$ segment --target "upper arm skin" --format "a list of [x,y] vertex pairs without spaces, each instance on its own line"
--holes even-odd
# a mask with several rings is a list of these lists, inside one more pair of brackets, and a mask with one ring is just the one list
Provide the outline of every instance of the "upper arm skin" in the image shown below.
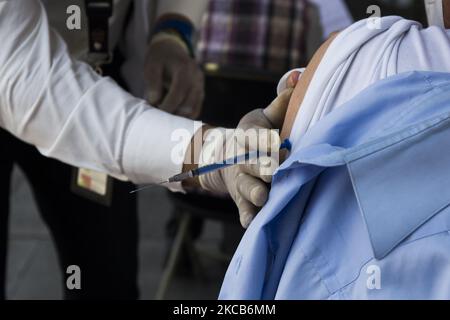
[[323,57],[327,51],[329,46],[335,38],[339,33],[335,32],[330,35],[330,36],[322,45],[316,52],[298,82],[291,97],[286,115],[281,134],[282,141],[290,136],[291,131],[300,106],[305,96],[314,75]]

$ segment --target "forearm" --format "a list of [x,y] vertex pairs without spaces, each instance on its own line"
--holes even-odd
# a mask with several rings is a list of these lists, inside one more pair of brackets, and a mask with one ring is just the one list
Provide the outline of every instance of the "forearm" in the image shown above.
[[168,114],[149,106],[143,101],[132,97],[109,78],[99,78],[88,65],[70,59],[65,46],[60,37],[50,30],[42,7],[36,1],[18,0],[0,4],[0,40],[2,47],[0,54],[0,113],[1,125],[19,138],[37,147],[44,154],[73,165],[108,173],[118,177],[126,176],[137,183],[158,182],[174,174],[181,172],[185,152],[198,123]]

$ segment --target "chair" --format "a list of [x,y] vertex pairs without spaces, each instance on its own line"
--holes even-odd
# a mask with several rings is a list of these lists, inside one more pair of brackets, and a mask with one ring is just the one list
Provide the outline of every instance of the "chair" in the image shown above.
[[197,194],[183,195],[185,194],[174,194],[170,193],[169,197],[174,206],[173,212],[178,218],[178,226],[174,240],[170,250],[169,254],[156,295],[156,300],[163,300],[173,278],[183,249],[186,248],[189,257],[198,276],[203,274],[199,256],[202,255],[228,264],[232,257],[218,251],[208,250],[202,250],[196,247],[190,233],[190,226],[192,221],[195,217],[199,217],[205,220],[213,220],[234,225],[239,225],[238,213],[234,203],[231,199],[225,198],[220,198]]

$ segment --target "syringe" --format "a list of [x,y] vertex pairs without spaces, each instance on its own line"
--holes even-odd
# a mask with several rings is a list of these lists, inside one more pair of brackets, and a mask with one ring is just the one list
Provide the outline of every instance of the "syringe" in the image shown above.
[[[259,157],[259,151],[254,151],[225,160],[223,162],[215,163],[201,167],[185,172],[175,175],[164,181],[157,184],[152,184],[144,186],[129,193],[135,193],[147,189],[156,185],[162,185],[168,183],[181,182],[187,179],[193,178],[232,166],[241,164],[249,160],[254,159]],[[280,146],[280,150],[285,149],[289,151],[291,150],[291,143],[287,138]]]

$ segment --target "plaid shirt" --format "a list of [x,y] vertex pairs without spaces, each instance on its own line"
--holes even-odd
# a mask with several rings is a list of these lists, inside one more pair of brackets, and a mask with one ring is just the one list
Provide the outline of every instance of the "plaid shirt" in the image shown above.
[[307,15],[309,3],[307,0],[210,0],[208,11],[203,20],[198,49],[199,58],[202,63],[213,62],[225,66],[250,68],[278,73],[282,73],[292,68],[300,66],[306,62],[306,32],[308,28],[308,19]]

